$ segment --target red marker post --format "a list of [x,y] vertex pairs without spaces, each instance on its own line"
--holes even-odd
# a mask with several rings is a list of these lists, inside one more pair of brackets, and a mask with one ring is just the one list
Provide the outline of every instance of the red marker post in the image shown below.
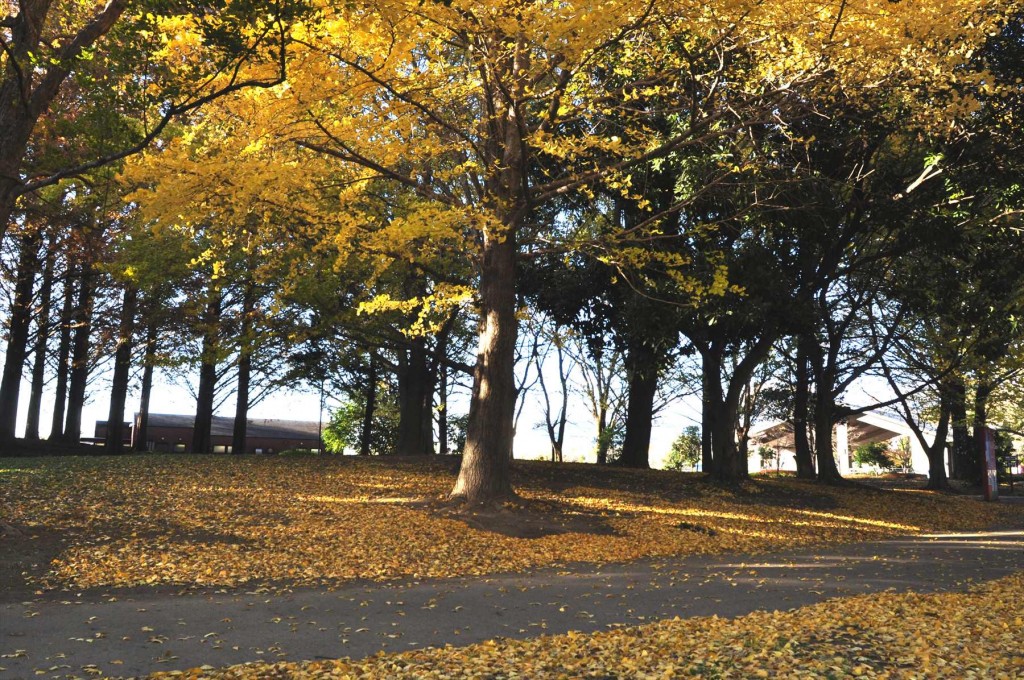
[[984,493],[984,497],[986,501],[998,501],[998,476],[995,446],[995,433],[993,429],[985,427],[984,434],[985,462]]

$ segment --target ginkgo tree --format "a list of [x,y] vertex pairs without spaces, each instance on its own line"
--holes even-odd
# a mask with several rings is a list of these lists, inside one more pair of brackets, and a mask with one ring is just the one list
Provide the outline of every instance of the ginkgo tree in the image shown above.
[[[289,80],[272,90],[249,90],[221,104],[225,125],[246,120],[247,143],[235,153],[216,153],[215,164],[241,166],[266,146],[287,159],[271,166],[248,164],[222,201],[250,211],[254,192],[268,202],[267,181],[286,187],[276,203],[286,223],[264,220],[259,228],[306,231],[330,226],[332,243],[341,249],[382,217],[379,205],[368,199],[367,186],[389,183],[416,196],[399,215],[389,215],[373,257],[382,262],[400,259],[404,248],[458,248],[477,270],[472,301],[479,319],[479,341],[463,462],[451,497],[471,502],[496,501],[513,495],[509,474],[516,386],[513,374],[517,327],[517,267],[525,251],[542,242],[548,249],[577,249],[583,244],[559,240],[535,218],[537,208],[569,194],[591,196],[598,186],[635,203],[650,216],[610,231],[604,257],[616,267],[643,266],[659,255],[629,244],[658,235],[665,215],[686,208],[687,195],[655,211],[633,185],[635,170],[678,152],[695,153],[755,125],[780,125],[813,111],[816,98],[855,97],[862,88],[902,87],[910,98],[921,89],[947,88],[954,78],[984,78],[955,70],[979,39],[998,22],[1002,2],[886,2],[855,0],[826,4],[789,0],[779,2],[616,0],[584,3],[387,1],[372,3],[316,3],[316,13],[292,27]],[[685,258],[665,263],[695,302],[709,292],[687,275]],[[470,290],[458,285],[418,299],[425,306],[464,303]],[[928,114],[939,120],[971,110],[971,101],[958,100]],[[186,210],[161,210],[165,220],[179,220]],[[252,180],[262,189],[237,189]]]
[[[20,197],[137,153],[159,137],[171,122],[223,95],[250,87],[267,87],[280,83],[285,77],[289,25],[306,5],[285,0],[264,3],[236,2],[209,4],[71,0],[9,0],[0,5],[0,211],[0,239],[6,234]],[[96,117],[106,118],[114,134],[91,134],[75,124]]]

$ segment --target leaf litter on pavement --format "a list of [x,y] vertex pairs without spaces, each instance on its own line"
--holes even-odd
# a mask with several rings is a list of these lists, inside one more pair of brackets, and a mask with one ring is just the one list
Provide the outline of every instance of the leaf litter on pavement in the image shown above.
[[1024,621],[1020,598],[1024,588],[1024,571],[977,587],[966,593],[883,593],[833,600],[786,612],[758,612],[733,619],[714,617],[664,620],[656,623],[589,634],[570,633],[525,640],[491,640],[465,647],[434,648],[396,654],[381,654],[361,660],[344,659],[308,662],[250,663],[219,669],[204,668],[152,675],[154,679],[250,680],[271,678],[322,679],[414,678],[535,679],[613,678],[662,679],[685,677],[716,678],[986,678],[1008,680],[1024,676],[1024,648],[1020,647]]

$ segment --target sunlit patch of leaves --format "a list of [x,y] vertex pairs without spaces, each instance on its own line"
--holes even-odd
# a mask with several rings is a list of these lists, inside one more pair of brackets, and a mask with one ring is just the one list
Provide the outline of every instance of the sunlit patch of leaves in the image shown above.
[[225,680],[245,680],[259,678],[486,678],[497,680],[516,678],[756,678],[761,677],[850,678],[989,678],[1007,680],[1024,676],[1024,656],[1019,637],[1024,625],[1019,597],[1024,590],[1024,571],[963,593],[922,594],[889,592],[828,601],[788,612],[758,612],[734,619],[716,617],[668,620],[648,625],[589,634],[571,633],[521,641],[493,640],[463,648],[448,647],[395,654],[381,654],[360,661],[345,659],[305,663],[245,664],[219,670],[201,669],[172,673],[160,673],[150,677]]
[[[0,477],[1,520],[30,531],[61,531],[67,546],[43,577],[44,585],[74,587],[168,584],[230,587],[245,582],[297,584],[487,574],[581,561],[602,563],[656,556],[704,554],[728,551],[765,552],[823,543],[840,543],[926,531],[980,529],[1000,520],[1009,509],[944,495],[897,493],[855,488],[825,488],[785,479],[760,480],[725,489],[693,475],[649,471],[633,473],[580,466],[518,465],[517,486],[525,501],[567,520],[568,532],[522,539],[470,526],[414,500],[443,498],[453,483],[451,463],[400,464],[388,460],[244,458],[187,456],[128,456],[15,460]],[[573,517],[600,522],[603,531],[586,531]]]

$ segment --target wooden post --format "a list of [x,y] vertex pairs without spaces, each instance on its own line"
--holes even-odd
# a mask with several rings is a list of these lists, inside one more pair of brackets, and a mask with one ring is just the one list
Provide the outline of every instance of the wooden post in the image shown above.
[[985,470],[984,483],[984,497],[986,501],[998,501],[998,474],[995,447],[995,433],[993,429],[985,427],[984,434]]

